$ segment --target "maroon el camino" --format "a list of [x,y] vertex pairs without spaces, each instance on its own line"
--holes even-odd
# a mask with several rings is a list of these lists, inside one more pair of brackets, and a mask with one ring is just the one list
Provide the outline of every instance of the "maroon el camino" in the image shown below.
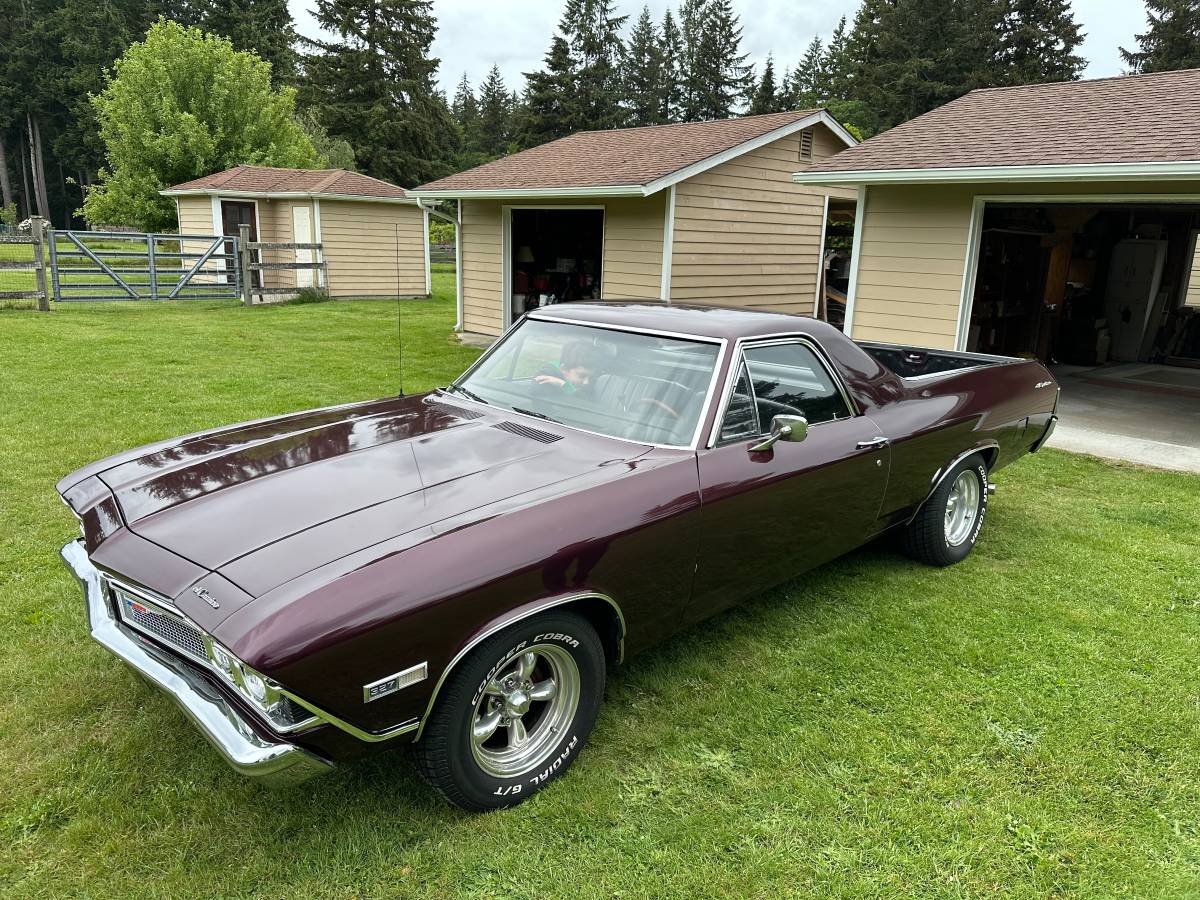
[[84,585],[92,636],[173,698],[237,770],[266,781],[293,782],[366,752],[411,743],[419,772],[449,800],[472,811],[513,805],[560,776],[578,755],[596,719],[609,667],[658,640],[894,529],[917,560],[944,567],[968,555],[985,520],[991,473],[1044,444],[1056,422],[1057,384],[1038,361],[857,343],[820,321],[774,313],[651,304],[603,303],[558,305],[529,314],[450,387],[430,393],[334,407],[230,426],[140,448],[92,464],[61,480],[57,490],[81,521],[83,537],[63,548],[64,560]]

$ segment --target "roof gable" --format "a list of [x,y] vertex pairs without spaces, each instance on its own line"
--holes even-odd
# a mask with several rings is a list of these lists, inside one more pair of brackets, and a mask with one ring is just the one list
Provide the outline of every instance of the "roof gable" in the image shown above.
[[580,132],[414,188],[417,196],[541,193],[552,194],[620,192],[647,195],[734,156],[818,123],[826,124],[850,145],[855,141],[824,110],[803,110],[723,120]]
[[869,183],[874,180],[901,180],[883,175],[868,177],[867,173],[1043,167],[1064,167],[1064,175],[1087,177],[1086,167],[1110,167],[1114,178],[1127,169],[1163,167],[1200,161],[1200,69],[1082,81],[977,90],[855,146],[796,175],[797,182],[818,182],[838,174]]

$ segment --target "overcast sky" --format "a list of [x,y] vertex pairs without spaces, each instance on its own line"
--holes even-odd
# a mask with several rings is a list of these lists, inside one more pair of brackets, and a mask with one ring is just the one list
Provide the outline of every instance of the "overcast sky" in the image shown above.
[[[477,87],[493,64],[498,64],[510,90],[523,86],[523,73],[540,67],[564,4],[561,0],[435,0],[434,9],[440,27],[432,51],[441,61],[439,82],[450,98],[464,70],[472,84]],[[827,38],[842,14],[852,20],[859,0],[735,0],[734,6],[741,15],[744,31],[743,46],[757,65],[773,52],[778,71],[794,66],[815,34]],[[1074,0],[1076,15],[1087,35],[1081,54],[1089,61],[1084,77],[1091,78],[1122,74],[1118,46],[1131,46],[1136,32],[1144,29],[1145,17],[1143,5],[1137,0]],[[318,31],[309,11],[312,0],[288,0],[299,31],[314,37]],[[642,0],[618,0],[618,8],[634,19],[642,7]],[[659,21],[666,6],[677,7],[677,2],[650,0],[651,14]]]

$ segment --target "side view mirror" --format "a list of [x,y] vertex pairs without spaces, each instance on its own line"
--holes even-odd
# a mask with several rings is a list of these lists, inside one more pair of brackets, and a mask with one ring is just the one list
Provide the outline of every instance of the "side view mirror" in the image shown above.
[[798,442],[802,441],[807,437],[808,424],[807,419],[801,415],[779,415],[772,419],[770,436],[758,444],[751,447],[750,452],[760,452],[770,450],[778,441]]

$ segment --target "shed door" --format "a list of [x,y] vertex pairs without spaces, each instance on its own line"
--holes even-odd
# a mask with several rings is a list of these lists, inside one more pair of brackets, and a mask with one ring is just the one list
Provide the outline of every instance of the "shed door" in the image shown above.
[[[305,205],[294,205],[292,209],[293,231],[293,240],[297,243],[314,243],[311,230],[311,215],[309,207]],[[313,287],[313,269],[297,269],[295,275],[297,288]],[[295,249],[295,262],[300,263],[312,263],[314,258],[312,249]]]

